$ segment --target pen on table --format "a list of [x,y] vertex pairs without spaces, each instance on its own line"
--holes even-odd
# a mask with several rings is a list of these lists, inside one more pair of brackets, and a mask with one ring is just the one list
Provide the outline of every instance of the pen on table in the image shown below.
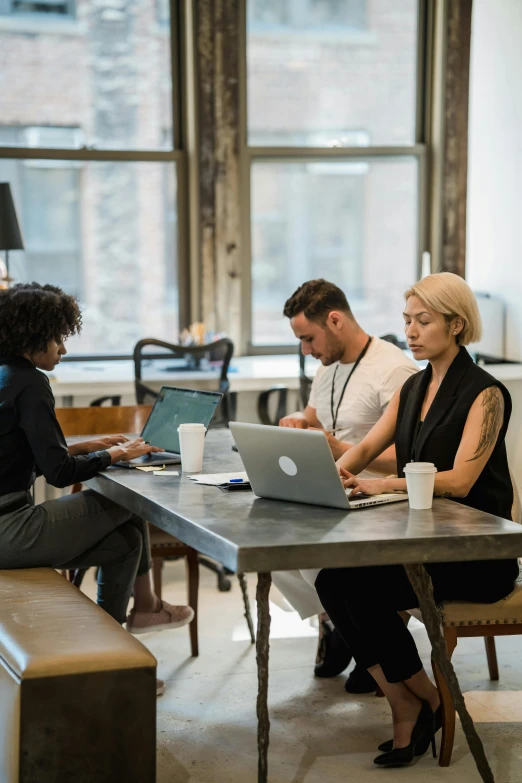
[[244,481],[244,479],[240,478],[229,479],[229,483],[243,483]]

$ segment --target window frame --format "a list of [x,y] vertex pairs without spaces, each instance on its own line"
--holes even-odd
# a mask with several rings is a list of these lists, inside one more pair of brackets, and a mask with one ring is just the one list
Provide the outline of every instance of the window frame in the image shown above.
[[243,274],[242,333],[244,337],[241,353],[247,355],[289,354],[298,352],[297,344],[279,344],[261,345],[252,343],[253,312],[252,306],[251,173],[255,162],[317,162],[324,161],[349,162],[364,159],[414,157],[418,162],[417,255],[417,275],[421,275],[422,253],[429,248],[429,203],[430,199],[428,145],[429,112],[431,95],[431,43],[434,26],[435,0],[418,0],[417,72],[416,81],[415,141],[413,145],[389,146],[343,147],[250,146],[248,142],[247,89],[247,0],[241,3],[240,95],[241,183],[242,196],[241,213],[243,260]]
[[[185,28],[185,4],[179,0],[170,0],[170,52],[172,87],[172,150],[145,150],[101,149],[85,146],[79,149],[44,148],[13,146],[0,146],[0,159],[6,159],[74,161],[85,163],[96,161],[109,162],[160,162],[174,166],[176,173],[177,191],[176,195],[178,264],[177,271],[179,296],[178,309],[179,331],[189,323],[190,285],[188,265],[188,215],[186,194],[188,190],[186,112],[187,91],[182,81],[182,64],[185,59],[186,48],[182,32]],[[132,354],[105,355],[99,354],[68,354],[62,361],[78,361],[121,360],[132,359]],[[7,5],[12,0],[0,0],[0,16]],[[73,4],[75,0],[67,0]],[[34,15],[27,15],[34,19]]]

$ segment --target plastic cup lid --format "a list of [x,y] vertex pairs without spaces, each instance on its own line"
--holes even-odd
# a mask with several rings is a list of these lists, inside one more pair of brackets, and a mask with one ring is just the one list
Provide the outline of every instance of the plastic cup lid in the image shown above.
[[206,430],[205,424],[200,423],[183,423],[178,426],[178,431],[195,431]]
[[404,467],[404,472],[409,473],[430,473],[437,472],[437,468],[435,467],[434,463],[426,462],[410,462]]

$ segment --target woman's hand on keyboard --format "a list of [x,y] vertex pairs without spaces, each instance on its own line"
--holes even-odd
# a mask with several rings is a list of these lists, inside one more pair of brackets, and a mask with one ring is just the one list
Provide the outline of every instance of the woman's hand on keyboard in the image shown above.
[[393,491],[390,486],[389,479],[362,479],[349,473],[344,468],[340,467],[339,472],[343,485],[344,489],[351,489],[350,497],[361,494],[368,495],[375,495],[382,494]]
[[84,450],[78,453],[86,454],[102,450],[106,450],[113,446],[120,445],[124,443],[129,442],[129,438],[123,435],[113,435],[109,436],[105,436],[77,444],[77,445],[82,447]]
[[118,446],[114,446],[108,449],[107,450],[111,457],[112,464],[122,460],[127,461],[150,453],[163,451],[164,450],[145,442],[142,438],[126,442]]

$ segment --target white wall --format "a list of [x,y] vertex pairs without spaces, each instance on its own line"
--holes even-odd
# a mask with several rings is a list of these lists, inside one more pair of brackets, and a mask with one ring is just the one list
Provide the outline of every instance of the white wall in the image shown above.
[[506,333],[506,358],[522,359],[522,0],[473,0],[469,133],[467,260],[467,279],[473,289],[501,296],[506,303],[507,314]]

